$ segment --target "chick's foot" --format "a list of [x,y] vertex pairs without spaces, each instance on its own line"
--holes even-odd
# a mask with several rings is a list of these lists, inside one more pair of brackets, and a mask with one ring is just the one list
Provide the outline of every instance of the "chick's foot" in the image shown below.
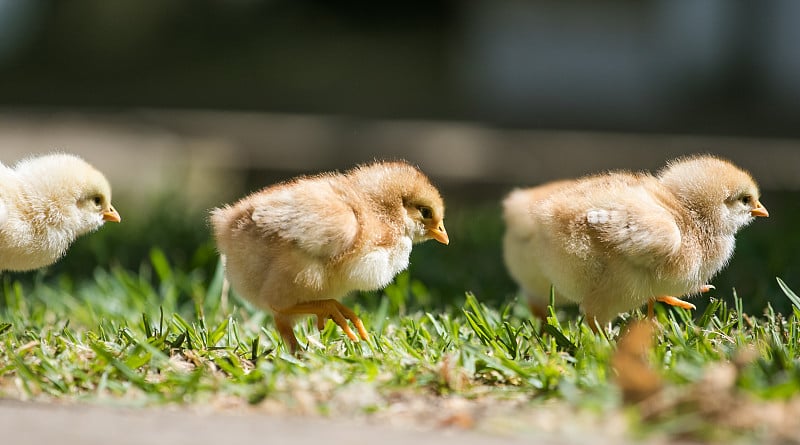
[[345,333],[352,341],[358,342],[359,338],[355,334],[348,325],[347,320],[351,321],[355,327],[361,339],[368,340],[368,334],[361,320],[354,312],[337,301],[332,299],[327,299],[301,303],[281,311],[281,314],[290,315],[316,315],[317,319],[317,326],[320,330],[324,329],[325,322],[329,319],[333,320]]
[[648,303],[648,318],[654,318],[654,305],[655,301],[663,302],[669,305],[679,307],[684,309],[693,310],[697,307],[693,304],[675,297],[671,296],[661,296],[650,300]]

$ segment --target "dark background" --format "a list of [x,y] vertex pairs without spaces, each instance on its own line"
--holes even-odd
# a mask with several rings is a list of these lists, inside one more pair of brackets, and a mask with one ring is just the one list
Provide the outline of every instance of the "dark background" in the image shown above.
[[78,278],[110,263],[136,269],[155,245],[166,250],[171,260],[184,267],[213,268],[214,255],[204,217],[207,209],[294,174],[344,168],[376,158],[405,158],[420,165],[441,186],[448,203],[448,226],[453,242],[450,246],[423,245],[415,249],[411,274],[425,283],[442,303],[459,299],[467,289],[490,301],[506,301],[515,291],[500,262],[499,200],[513,187],[615,168],[658,169],[668,159],[685,153],[708,152],[723,155],[752,171],[764,188],[764,202],[773,217],[743,230],[731,267],[715,280],[719,296],[730,300],[734,286],[753,312],[760,312],[768,300],[785,311],[789,306],[775,286],[775,275],[800,288],[796,255],[800,237],[796,227],[800,124],[800,3],[787,0],[760,1],[547,2],[498,0],[376,2],[289,0],[174,0],[157,2],[92,0],[0,0],[0,160],[8,164],[30,153],[59,149],[81,154],[109,175],[124,222],[80,240],[66,259],[43,274],[50,277],[66,271]]
[[796,25],[800,6],[794,1],[671,1],[547,2],[499,0],[371,2],[362,1],[258,0],[173,0],[158,2],[87,0],[1,0],[0,11],[0,97],[6,106],[131,108],[136,107],[180,107],[357,115],[371,117],[469,120],[524,127],[703,133],[798,137],[797,115],[800,108],[800,30]]

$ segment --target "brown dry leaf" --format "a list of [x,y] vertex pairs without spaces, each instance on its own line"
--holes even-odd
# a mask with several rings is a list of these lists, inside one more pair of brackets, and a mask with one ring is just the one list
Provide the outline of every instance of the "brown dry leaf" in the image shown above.
[[440,421],[439,426],[442,427],[453,427],[467,430],[475,427],[476,420],[470,413],[466,412],[457,412],[447,417]]
[[616,374],[615,380],[622,392],[625,403],[634,403],[639,402],[659,392],[663,386],[661,376],[654,371],[648,361],[648,353],[652,347],[655,328],[653,323],[647,320],[632,322],[618,341],[616,350],[612,358],[612,367]]

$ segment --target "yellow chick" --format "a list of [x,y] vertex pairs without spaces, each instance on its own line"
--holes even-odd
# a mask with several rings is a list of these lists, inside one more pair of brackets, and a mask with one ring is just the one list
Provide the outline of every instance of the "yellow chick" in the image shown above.
[[102,174],[80,158],[67,154],[51,154],[46,156],[28,158],[19,162],[12,168],[0,164],[0,271],[27,271],[50,265],[62,257],[68,248],[79,236],[98,229],[107,221],[120,222],[120,214],[111,206],[111,190],[108,182]]
[[357,167],[344,173],[329,173],[301,177],[265,188],[244,198],[232,205],[212,210],[210,218],[219,252],[226,258],[226,275],[238,293],[260,307],[273,312],[277,330],[294,352],[299,346],[293,332],[294,317],[302,315],[316,315],[319,329],[329,317],[354,341],[359,341],[346,322],[351,320],[362,340],[367,338],[367,332],[357,315],[338,301],[351,291],[379,289],[388,285],[396,274],[408,267],[412,244],[432,239],[448,245],[449,239],[443,223],[444,205],[439,193],[426,176],[416,168],[404,162],[379,162]]
[[510,274],[526,294],[534,314],[544,315],[552,286],[555,290],[556,301],[579,303],[591,325],[607,323],[618,314],[648,303],[651,314],[653,301],[662,301],[672,305],[693,309],[694,305],[674,297],[696,293],[713,288],[707,282],[727,264],[733,253],[736,233],[756,217],[768,217],[768,212],[760,202],[759,189],[750,175],[727,161],[711,156],[694,156],[673,160],[656,176],[645,173],[615,172],[512,191],[504,201],[504,217],[507,228],[504,238],[504,259]]

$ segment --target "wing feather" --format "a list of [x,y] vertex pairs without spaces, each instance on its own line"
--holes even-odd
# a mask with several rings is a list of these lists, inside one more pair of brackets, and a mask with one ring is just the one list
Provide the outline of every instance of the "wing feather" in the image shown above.
[[558,200],[563,206],[554,210],[554,215],[562,221],[568,220],[567,248],[582,256],[593,250],[588,243],[601,244],[608,251],[620,254],[635,264],[647,266],[663,262],[667,258],[678,253],[681,247],[682,235],[674,216],[646,185],[650,177],[640,177],[629,175],[622,176],[618,178],[599,178],[595,181],[587,181],[580,186],[562,193]]
[[633,187],[616,202],[592,208],[586,212],[587,223],[595,232],[598,240],[610,248],[622,254],[635,263],[642,265],[649,265],[661,262],[679,251],[682,239],[681,232],[672,214],[642,187]]
[[348,251],[353,245],[359,233],[359,223],[356,211],[348,199],[348,192],[337,184],[334,178],[314,178],[287,185],[283,185],[256,198],[251,219],[262,232],[293,242],[299,248],[311,256],[324,259],[334,258]]

